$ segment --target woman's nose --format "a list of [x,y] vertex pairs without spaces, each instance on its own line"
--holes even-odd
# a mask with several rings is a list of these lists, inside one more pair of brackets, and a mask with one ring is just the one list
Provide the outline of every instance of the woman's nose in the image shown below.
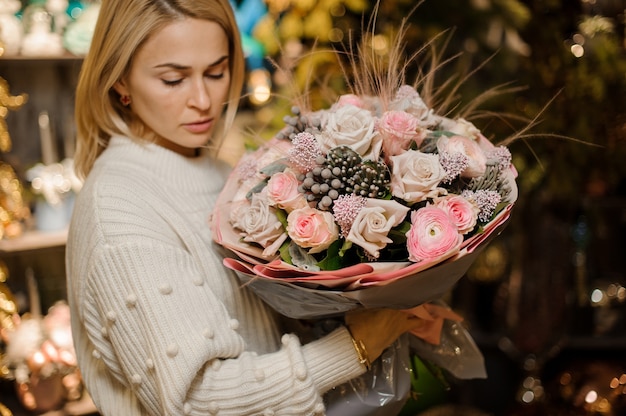
[[193,84],[191,93],[190,91],[189,105],[196,108],[200,110],[206,110],[210,108],[211,102],[208,86],[202,80]]

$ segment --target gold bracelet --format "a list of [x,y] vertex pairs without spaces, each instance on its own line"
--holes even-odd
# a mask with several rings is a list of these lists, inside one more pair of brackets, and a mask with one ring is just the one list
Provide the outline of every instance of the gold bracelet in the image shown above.
[[360,364],[364,365],[368,371],[371,367],[371,363],[366,349],[364,343],[360,340],[357,341],[354,337],[351,336],[351,339],[359,360]]

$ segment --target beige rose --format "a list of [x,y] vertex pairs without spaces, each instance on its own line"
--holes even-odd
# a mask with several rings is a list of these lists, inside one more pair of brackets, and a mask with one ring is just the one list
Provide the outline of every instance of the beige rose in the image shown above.
[[282,224],[278,219],[275,213],[275,209],[270,206],[266,196],[262,193],[256,193],[252,197],[250,202],[244,201],[234,204],[230,214],[230,221],[233,227],[239,229],[244,241],[250,243],[255,243],[264,248],[263,255],[268,256],[275,254],[286,239],[287,235]]
[[462,118],[456,119],[454,124],[450,126],[449,131],[458,135],[466,137],[474,141],[478,140],[482,132],[472,123]]
[[391,190],[393,195],[409,203],[414,203],[422,201],[428,198],[433,198],[448,193],[445,189],[438,186],[445,176],[446,173],[440,163],[438,155],[413,150],[409,150],[404,153],[390,158],[393,166],[392,171]]
[[409,208],[393,200],[384,200],[368,198],[365,207],[360,210],[355,219],[348,235],[345,239],[363,248],[374,258],[379,258],[380,250],[393,241],[387,237],[390,230],[401,223],[404,219],[409,210]]
[[376,120],[369,111],[350,104],[338,107],[335,111],[328,111],[325,115],[325,123],[322,127],[322,133],[317,136],[320,146],[325,153],[331,149],[340,146],[348,146],[358,153],[363,159],[378,160],[382,144],[381,137],[375,129]]

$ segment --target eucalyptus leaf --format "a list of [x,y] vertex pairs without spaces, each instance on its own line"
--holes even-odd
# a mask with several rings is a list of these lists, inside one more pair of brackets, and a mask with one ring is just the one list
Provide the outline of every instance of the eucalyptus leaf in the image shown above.
[[267,186],[268,180],[269,179],[266,179],[260,182],[251,189],[250,189],[246,195],[246,199],[251,200],[253,195],[260,192]]
[[262,174],[269,176],[271,176],[277,173],[283,172],[288,166],[287,158],[283,158],[271,163],[268,165],[264,167],[259,170]]
[[442,137],[442,136],[451,137],[458,135],[456,133],[444,130],[434,130],[436,131],[431,131],[429,134],[429,136],[436,139]]
[[317,264],[317,259],[311,255],[304,249],[300,247],[296,244],[292,242],[288,248],[289,255],[291,256],[292,264],[302,269],[309,271],[318,271],[321,269]]

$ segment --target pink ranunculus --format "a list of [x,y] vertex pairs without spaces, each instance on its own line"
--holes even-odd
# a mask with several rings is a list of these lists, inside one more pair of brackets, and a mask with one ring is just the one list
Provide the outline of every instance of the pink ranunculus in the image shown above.
[[383,151],[387,157],[400,154],[409,148],[411,142],[415,142],[419,146],[425,138],[427,131],[421,127],[418,119],[414,116],[404,111],[387,111],[382,116],[378,123],[378,128],[383,140]]
[[314,208],[307,207],[294,210],[287,216],[287,232],[292,241],[302,248],[310,248],[309,253],[313,254],[321,252],[328,248],[332,243],[338,239],[339,233],[339,228],[335,222],[333,216],[330,212],[318,210]]
[[439,152],[441,153],[446,152],[451,154],[458,153],[465,155],[468,159],[469,164],[461,173],[461,177],[469,178],[480,177],[485,173],[487,160],[486,156],[484,152],[476,141],[464,136],[459,135],[455,135],[450,137],[442,136],[438,139],[437,146]]
[[445,211],[452,219],[461,234],[467,234],[475,228],[477,221],[479,210],[478,205],[459,195],[449,195],[436,200],[435,205]]
[[305,196],[300,192],[298,190],[299,182],[295,172],[290,169],[287,169],[282,172],[278,172],[272,175],[268,182],[266,189],[267,195],[269,200],[272,205],[275,205],[284,210],[290,212],[296,209],[308,206]]
[[411,213],[411,227],[407,233],[407,247],[409,254],[409,260],[415,262],[438,258],[454,250],[458,250],[463,239],[456,226],[448,214],[440,208],[430,205],[417,210]]

